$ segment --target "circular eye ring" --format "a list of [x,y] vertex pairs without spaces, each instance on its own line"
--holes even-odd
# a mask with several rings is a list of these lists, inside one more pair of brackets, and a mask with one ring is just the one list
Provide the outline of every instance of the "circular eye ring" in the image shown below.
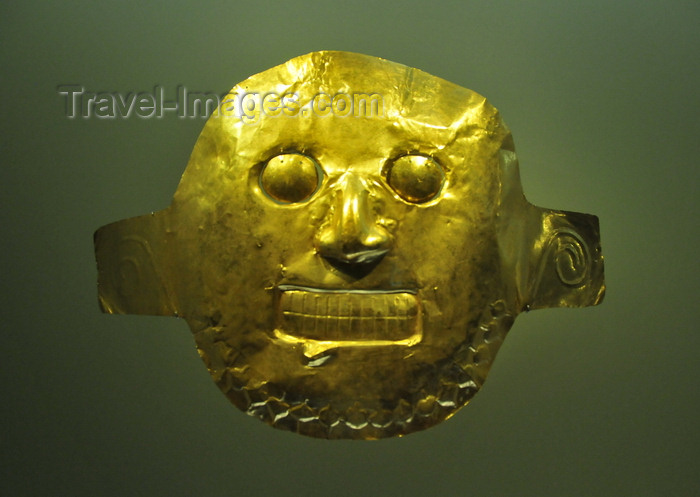
[[398,157],[385,165],[383,173],[387,183],[395,193],[405,201],[410,203],[419,204],[429,202],[439,195],[445,183],[445,174],[443,168],[434,158],[421,154],[407,154]]
[[280,204],[293,204],[305,202],[319,189],[323,178],[323,171],[315,160],[310,156],[296,152],[287,152],[273,156],[264,164],[260,173],[258,182],[262,192],[273,201]]

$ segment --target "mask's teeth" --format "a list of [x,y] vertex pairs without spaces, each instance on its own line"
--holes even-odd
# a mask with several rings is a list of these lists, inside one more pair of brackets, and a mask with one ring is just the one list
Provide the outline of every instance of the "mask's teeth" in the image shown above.
[[409,292],[376,292],[368,293],[318,292],[302,290],[285,290],[280,295],[280,328],[284,333],[302,338],[327,341],[402,340],[414,335],[417,329],[420,315],[417,297]]

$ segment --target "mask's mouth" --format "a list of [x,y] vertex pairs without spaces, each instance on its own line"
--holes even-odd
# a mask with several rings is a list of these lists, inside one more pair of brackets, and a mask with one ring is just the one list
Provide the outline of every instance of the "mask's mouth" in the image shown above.
[[406,289],[396,290],[348,290],[322,289],[285,285],[278,286],[276,336],[280,339],[302,345],[306,357],[313,357],[329,349],[343,347],[394,345],[410,346],[418,343],[422,337],[422,309],[415,291]]

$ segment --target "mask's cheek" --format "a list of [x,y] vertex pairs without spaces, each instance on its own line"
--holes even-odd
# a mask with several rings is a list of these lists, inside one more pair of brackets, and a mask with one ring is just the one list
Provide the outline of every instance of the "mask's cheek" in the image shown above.
[[423,326],[423,345],[430,348],[438,348],[447,353],[468,339],[469,330],[477,326],[485,309],[493,302],[505,294],[501,282],[497,247],[492,223],[475,223],[467,214],[456,212],[447,212],[436,210],[424,210],[422,218],[405,219],[402,228],[404,233],[413,235],[411,243],[401,244],[402,264],[411,264],[414,268],[424,313]]
[[197,232],[192,235],[192,253],[188,254],[194,266],[191,275],[192,291],[199,286],[200,295],[196,312],[188,314],[188,318],[196,319],[200,323],[199,327],[219,327],[226,323],[230,328],[245,334],[251,330],[268,329],[275,319],[271,304],[272,300],[268,289],[278,270],[274,261],[279,258],[270,253],[271,246],[263,244],[251,234],[250,229],[256,222],[256,217],[248,214],[243,208],[234,216],[227,213],[232,211],[228,209],[222,216],[212,212],[200,219]]

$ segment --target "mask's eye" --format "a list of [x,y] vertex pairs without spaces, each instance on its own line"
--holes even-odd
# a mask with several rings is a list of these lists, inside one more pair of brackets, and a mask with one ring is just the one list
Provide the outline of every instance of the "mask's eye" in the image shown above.
[[307,199],[316,191],[320,184],[322,176],[322,172],[314,160],[307,156],[296,153],[284,153],[271,158],[264,166],[260,175],[260,185],[265,193],[275,200],[281,203],[292,203],[301,202]]
[[386,166],[384,173],[388,184],[401,198],[412,203],[423,203],[432,199],[441,191],[445,178],[443,170],[439,164],[431,158],[421,155],[406,155],[398,158]]

